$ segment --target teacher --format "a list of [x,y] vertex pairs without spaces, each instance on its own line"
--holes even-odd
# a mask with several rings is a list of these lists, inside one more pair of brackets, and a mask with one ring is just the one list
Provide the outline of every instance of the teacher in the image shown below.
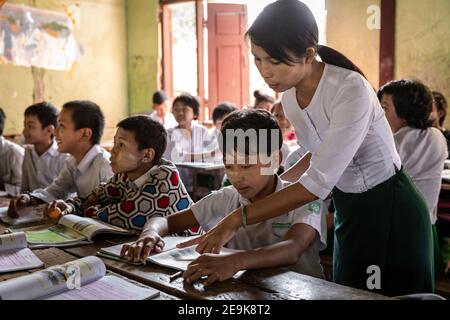
[[[232,212],[215,227],[196,241],[200,243],[196,251],[217,253],[234,235],[237,229],[279,216],[316,199],[325,199],[331,194],[335,207],[335,230],[333,268],[334,282],[363,289],[372,289],[387,295],[395,295],[434,291],[431,226],[426,204],[409,177],[402,169],[401,161],[395,147],[392,133],[374,90],[357,67],[343,55],[328,47],[318,45],[318,28],[312,13],[306,5],[297,0],[280,0],[265,7],[247,32],[256,66],[267,84],[277,92],[283,92],[282,103],[286,116],[294,127],[301,146],[310,152],[281,177],[294,183],[274,194]],[[189,240],[184,245],[195,243]]]

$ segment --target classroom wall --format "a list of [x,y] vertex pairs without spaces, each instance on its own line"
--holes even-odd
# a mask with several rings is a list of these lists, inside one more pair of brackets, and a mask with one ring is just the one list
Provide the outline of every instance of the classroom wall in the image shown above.
[[130,113],[133,114],[151,111],[151,98],[153,94],[158,88],[159,78],[160,49],[158,43],[158,27],[159,1],[153,0],[128,0],[127,5],[128,52],[128,82]]
[[[441,91],[450,103],[450,21],[449,17],[450,9],[450,1],[446,0],[397,0],[395,66],[394,74],[396,79],[407,77],[413,77],[421,80],[433,90]],[[447,128],[450,128],[450,116],[448,116],[445,123]]]
[[[116,123],[127,115],[128,111],[127,66],[127,50],[126,9],[125,0],[10,0],[9,3],[23,4],[53,11],[64,12],[63,5],[79,4],[81,11],[80,28],[74,31],[76,39],[83,45],[84,55],[71,74],[66,71],[58,71],[46,70],[43,77],[45,88],[45,98],[60,107],[66,101],[77,99],[91,99],[101,106],[106,118],[106,125],[104,141],[112,139]],[[31,68],[2,64],[0,68],[0,106],[4,108],[8,116],[5,134],[16,134],[22,132],[23,112],[25,108],[32,103],[33,83]]]
[[380,0],[326,0],[327,19],[326,20],[326,35],[327,45],[343,53],[361,68],[372,85],[377,89],[379,82],[379,56],[380,40],[379,42],[380,33],[378,29],[370,30],[367,26],[367,21],[371,14],[367,13],[367,10],[370,5],[380,5]]

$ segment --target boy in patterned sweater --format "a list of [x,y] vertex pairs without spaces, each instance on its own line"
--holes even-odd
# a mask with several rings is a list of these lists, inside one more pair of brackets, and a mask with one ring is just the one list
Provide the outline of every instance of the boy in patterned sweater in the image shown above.
[[101,184],[85,197],[78,197],[66,201],[60,200],[55,201],[47,208],[47,212],[52,212],[56,207],[60,209],[62,214],[73,214],[96,217],[105,222],[129,229],[141,230],[148,219],[152,217],[163,217],[189,207],[192,202],[185,188],[173,163],[161,158],[166,148],[167,135],[163,126],[149,117],[140,115],[127,118],[118,123],[114,141],[114,146],[111,152],[111,166],[114,176],[105,184]]

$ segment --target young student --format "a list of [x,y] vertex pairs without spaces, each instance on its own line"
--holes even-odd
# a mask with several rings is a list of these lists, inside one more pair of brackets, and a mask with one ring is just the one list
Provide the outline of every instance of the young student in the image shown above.
[[[286,187],[289,183],[281,180],[274,172],[278,168],[282,141],[281,134],[271,135],[271,130],[280,130],[276,122],[268,111],[251,109],[233,112],[224,119],[222,133],[226,147],[222,149],[226,172],[233,185],[214,192],[194,204],[191,208],[165,218],[152,218],[145,226],[138,240],[130,245],[123,245],[121,255],[131,261],[144,261],[153,249],[160,251],[163,246],[161,237],[182,231],[193,226],[199,225],[208,231],[230,211],[258,200]],[[185,280],[189,283],[208,275],[207,284],[228,279],[241,270],[292,265],[291,270],[323,279],[323,272],[319,259],[319,252],[326,242],[326,234],[321,213],[321,202],[317,201],[303,207],[294,209],[278,217],[240,229],[233,240],[227,243],[227,247],[243,251],[224,256],[204,255],[192,262],[184,275]],[[251,133],[256,130],[255,141],[245,140],[245,145],[239,145],[234,137],[227,141],[226,130],[240,130]],[[275,167],[270,167],[266,160],[270,158]]]
[[62,170],[66,163],[69,155],[58,152],[58,146],[54,138],[57,124],[57,119],[59,112],[50,102],[42,102],[30,106],[25,110],[23,135],[28,146],[25,147],[25,153],[22,168],[22,192],[32,191],[41,188],[45,188],[52,183]]
[[2,108],[0,108],[0,190],[5,190],[5,185],[8,185],[15,190],[20,191],[22,172],[21,164],[23,160],[24,154],[24,149],[20,146],[8,140],[3,137],[3,132],[5,125],[6,116]]
[[62,214],[73,214],[96,217],[108,223],[129,229],[141,230],[148,219],[155,216],[165,216],[187,208],[191,205],[191,200],[185,188],[173,163],[162,158],[166,145],[166,131],[160,123],[147,116],[140,115],[127,118],[118,123],[111,155],[111,166],[114,176],[105,184],[101,184],[85,197],[78,197],[66,201],[58,200],[52,203],[48,210],[57,207],[61,209]]
[[281,103],[277,101],[272,107],[270,111],[276,119],[279,126],[282,132],[283,138],[283,145],[281,151],[282,151],[283,159],[281,163],[281,167],[285,168],[286,160],[288,159],[288,155],[298,147],[296,139],[295,133],[292,126],[285,116]]
[[214,109],[212,113],[214,128],[215,129],[213,135],[217,140],[218,138],[221,130],[223,119],[229,114],[237,110],[236,106],[232,103],[228,102],[220,102]]
[[[200,108],[198,100],[192,95],[186,93],[176,97],[173,103],[173,110],[175,118],[178,124],[176,127],[167,130],[168,136],[168,141],[167,148],[164,154],[164,158],[174,162],[174,163],[196,161],[201,161],[214,157],[215,145],[213,139],[209,133],[207,128],[195,121],[199,115]],[[184,183],[189,192],[193,192],[193,178],[185,168],[180,168],[179,172]]]
[[56,131],[56,141],[58,145],[58,151],[61,153],[69,153],[71,156],[67,161],[65,166],[58,176],[47,188],[34,190],[33,192],[23,194],[11,201],[9,206],[8,213],[11,217],[18,217],[18,210],[27,206],[42,203],[48,203],[58,199],[66,199],[74,193],[81,197],[85,196],[101,183],[106,181],[113,176],[109,161],[110,154],[98,145],[103,134],[104,124],[104,116],[99,106],[93,102],[89,101],[78,101],[65,102],[58,117],[58,125]]
[[206,127],[196,122],[200,111],[200,106],[198,100],[193,96],[187,93],[177,96],[173,103],[173,112],[178,125],[171,129],[167,130],[168,136],[168,145],[164,157],[167,159],[177,162],[191,161],[190,156],[191,154],[200,153],[207,151],[211,143],[211,138]]
[[[447,143],[447,147],[450,151],[450,131],[444,127],[444,121],[446,117],[448,105],[446,100],[442,93],[436,91],[432,91],[433,99],[432,111],[429,119],[433,122],[433,126],[439,129],[442,133],[446,139]],[[450,152],[449,154],[448,158],[450,158]]]
[[435,272],[440,271],[441,266],[439,244],[435,225],[437,218],[437,207],[441,185],[441,178],[444,167],[444,162],[448,155],[446,140],[439,130],[433,127],[430,115],[432,109],[433,97],[430,90],[422,83],[416,80],[403,79],[389,82],[379,89],[378,96],[392,130],[396,146],[405,170],[411,177],[413,181],[425,199],[428,207],[432,226],[435,261]]
[[[280,0],[267,5],[253,23],[247,33],[256,66],[267,84],[277,92],[283,92],[282,104],[287,117],[294,127],[301,146],[310,153],[305,156],[283,175],[283,179],[294,182],[289,186],[263,199],[253,202],[245,207],[247,224],[253,224],[282,215],[291,210],[319,198],[326,199],[331,192],[335,209],[335,233],[333,263],[333,278],[336,283],[390,295],[433,292],[434,283],[431,223],[425,201],[402,168],[400,158],[396,150],[391,130],[373,88],[353,63],[338,51],[318,44],[318,28],[312,13],[305,4],[297,0]],[[184,245],[198,243],[197,252],[216,252],[231,239],[242,224],[242,209],[238,207],[205,235]],[[381,290],[368,285],[368,267],[376,265],[380,270]],[[318,53],[322,61],[315,59]]]
[[263,109],[269,111],[271,110],[273,103],[274,105],[275,100],[274,98],[267,94],[266,94],[259,90],[255,90],[254,93],[254,97],[255,99],[254,104],[254,108],[257,109]]
[[150,115],[151,119],[155,120],[163,124],[166,129],[172,128],[177,125],[174,115],[170,112],[168,104],[169,102],[169,98],[163,90],[159,90],[154,93],[152,99],[153,106],[152,107],[152,112]]

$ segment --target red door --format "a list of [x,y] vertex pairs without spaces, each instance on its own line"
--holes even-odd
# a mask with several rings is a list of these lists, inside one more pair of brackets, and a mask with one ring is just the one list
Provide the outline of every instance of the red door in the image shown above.
[[249,103],[249,66],[248,61],[249,53],[249,49],[244,39],[244,35],[247,29],[247,10],[246,5],[232,4],[220,4],[208,3],[208,18],[207,22],[208,34],[208,103],[210,114],[217,103],[224,101],[229,101],[234,103],[240,107]]

